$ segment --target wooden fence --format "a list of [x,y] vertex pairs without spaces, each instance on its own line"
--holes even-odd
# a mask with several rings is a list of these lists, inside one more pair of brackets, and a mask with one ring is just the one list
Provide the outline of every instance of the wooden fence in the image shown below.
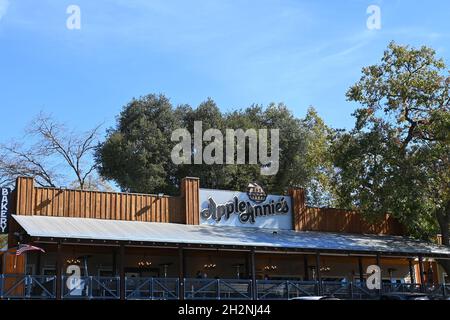
[[25,215],[38,215],[49,216],[105,219],[138,221],[183,223],[185,222],[183,201],[181,197],[162,196],[141,194],[105,192],[35,187],[33,179],[27,178],[18,178],[17,183],[17,193],[16,214]]
[[[198,178],[184,178],[181,183],[181,193],[179,197],[141,194],[88,191],[50,188],[34,187],[33,178],[17,178],[16,193],[16,214],[106,219],[137,221],[194,224],[199,224],[199,191],[200,183]],[[387,215],[378,223],[367,223],[358,212],[329,208],[316,208],[306,207],[304,189],[291,189],[288,194],[292,197],[293,207],[293,229],[299,231],[313,231],[378,234],[403,235],[404,231],[402,225],[392,217]]]
[[399,235],[405,235],[404,227],[394,218],[387,214],[379,221],[372,223],[367,222],[359,212],[332,208],[318,208],[306,207],[305,202],[305,194],[303,189],[290,189],[288,194],[292,197],[293,203],[293,226],[296,231],[302,231],[343,232],[341,233],[370,234]]

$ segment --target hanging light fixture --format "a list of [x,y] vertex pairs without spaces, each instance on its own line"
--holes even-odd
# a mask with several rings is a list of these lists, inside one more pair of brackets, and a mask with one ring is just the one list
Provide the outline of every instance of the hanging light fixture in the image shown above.
[[66,260],[66,264],[71,265],[79,264],[81,263],[80,259],[76,258],[70,258]]
[[216,268],[216,264],[212,264],[214,263],[210,264],[206,264],[205,263],[204,268],[208,270]]
[[66,260],[66,264],[71,265],[76,265],[81,263],[81,261],[79,257],[76,257],[76,254],[75,249],[72,249],[72,257],[71,257],[67,259]]
[[204,265],[204,269],[208,270],[215,269],[217,265],[213,262],[211,256],[209,256],[209,263],[208,263]]
[[320,272],[329,272],[331,269],[331,267],[329,266],[323,266],[319,268]]
[[148,267],[152,265],[152,262],[146,259],[145,255],[144,258],[139,261],[138,264],[139,267]]
[[267,271],[276,271],[278,267],[276,266],[278,265],[272,264],[271,259],[269,259],[269,261],[267,265],[265,267],[264,265],[264,270]]

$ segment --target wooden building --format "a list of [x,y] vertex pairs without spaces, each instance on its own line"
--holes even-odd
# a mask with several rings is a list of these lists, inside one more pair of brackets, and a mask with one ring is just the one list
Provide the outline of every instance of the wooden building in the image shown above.
[[[450,249],[436,244],[426,243],[407,238],[400,223],[387,214],[379,223],[367,223],[358,212],[327,208],[313,208],[306,206],[304,189],[290,189],[287,195],[262,195],[260,190],[256,201],[246,192],[201,189],[199,179],[188,177],[182,180],[179,196],[87,191],[36,187],[32,178],[17,178],[16,186],[8,196],[7,244],[2,253],[2,266],[1,298],[108,299],[223,299],[230,298],[239,299],[289,298],[307,294],[325,294],[355,298],[372,297],[388,287],[395,290],[405,286],[410,290],[440,290],[445,294],[449,288],[441,286],[445,276],[435,259],[450,259]],[[372,265],[380,266],[384,288],[373,290],[366,286],[367,268]],[[17,250],[31,244],[35,247],[17,256]]]

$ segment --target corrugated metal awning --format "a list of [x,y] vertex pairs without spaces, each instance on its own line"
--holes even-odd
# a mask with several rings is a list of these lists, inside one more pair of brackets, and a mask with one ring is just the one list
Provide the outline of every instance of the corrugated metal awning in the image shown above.
[[12,215],[14,218],[30,236],[47,238],[107,240],[141,242],[151,242],[177,244],[193,244],[260,247],[294,249],[372,253],[377,252],[389,254],[421,255],[430,257],[439,256],[450,258],[450,248],[403,237],[319,232],[303,232],[287,230],[276,230],[257,228],[247,228],[199,225],[189,225],[166,223],[109,220],[78,218]]

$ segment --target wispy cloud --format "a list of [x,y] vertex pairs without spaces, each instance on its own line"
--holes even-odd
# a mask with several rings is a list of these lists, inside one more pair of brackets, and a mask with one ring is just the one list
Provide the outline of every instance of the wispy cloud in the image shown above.
[[0,21],[6,13],[9,5],[9,0],[0,0]]

